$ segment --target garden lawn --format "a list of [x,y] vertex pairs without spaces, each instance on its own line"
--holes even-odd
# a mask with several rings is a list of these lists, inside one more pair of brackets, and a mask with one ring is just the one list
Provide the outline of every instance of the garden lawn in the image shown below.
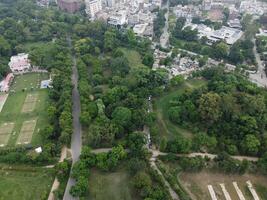
[[192,80],[188,80],[183,84],[177,88],[171,91],[172,92],[164,93],[160,98],[156,99],[155,108],[154,107],[156,114],[157,112],[157,122],[160,133],[162,137],[166,137],[168,139],[173,139],[176,135],[181,134],[185,136],[186,137],[192,137],[192,135],[191,131],[184,129],[180,126],[173,123],[169,120],[168,113],[169,106],[168,106],[171,99],[175,97],[178,93],[182,93],[185,89],[193,88],[191,89],[197,88],[202,86],[206,83],[204,80],[198,79],[190,79]]
[[53,182],[54,176],[51,169],[44,169],[24,167],[20,170],[17,166],[15,170],[4,169],[0,169],[0,200],[36,200],[47,199],[50,190]]
[[130,67],[132,68],[135,67],[141,67],[146,66],[142,64],[142,59],[140,54],[135,50],[128,49],[124,48],[120,48],[123,52],[126,58],[128,59]]
[[134,193],[132,186],[130,182],[130,177],[126,171],[126,170],[122,169],[115,172],[101,172],[97,170],[92,170],[91,173],[89,181],[89,190],[90,198],[88,199],[97,200],[105,200],[109,199],[116,200],[134,200],[139,199]]
[[[23,122],[35,119],[37,119],[37,123],[33,134],[31,144],[35,146],[36,145],[40,145],[42,141],[40,135],[38,134],[39,130],[43,128],[48,124],[47,109],[49,105],[48,89],[37,89],[22,91],[22,89],[30,83],[39,84],[41,80],[46,79],[49,75],[41,74],[42,75],[34,74],[26,74],[28,75],[17,76],[11,87],[14,88],[20,88],[15,90],[17,92],[10,92],[7,100],[0,114],[0,125],[4,123],[9,123],[14,122],[14,128],[12,133],[9,139],[7,146],[14,146],[20,133]],[[28,93],[33,94],[37,94],[37,99],[35,104],[36,105],[32,104],[34,107],[33,111],[24,113],[25,112],[21,112],[27,95]]]
[[27,91],[31,90],[31,88],[35,89],[39,89],[40,88],[40,84],[41,80],[45,80],[49,78],[49,75],[46,73],[29,73],[25,74],[16,76],[11,87],[11,91],[15,90],[13,91],[17,92],[21,91],[24,89]]

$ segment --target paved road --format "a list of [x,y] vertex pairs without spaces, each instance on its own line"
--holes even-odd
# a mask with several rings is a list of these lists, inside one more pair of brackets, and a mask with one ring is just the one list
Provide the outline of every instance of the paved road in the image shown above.
[[[72,78],[73,88],[72,95],[73,109],[72,113],[73,119],[73,131],[71,143],[72,159],[72,166],[73,166],[75,162],[79,160],[79,158],[81,151],[82,144],[82,140],[81,133],[82,135],[81,129],[81,125],[79,119],[81,110],[80,101],[80,97],[78,89],[78,72],[76,64],[76,58],[74,54],[72,54],[73,67],[72,68]],[[66,189],[64,195],[63,200],[74,200],[78,199],[71,196],[69,193],[70,188],[75,184],[75,180],[71,178],[69,178]],[[70,38],[68,38],[68,41],[70,49],[72,49],[72,43]]]
[[253,52],[255,56],[257,64],[258,64],[258,69],[257,73],[253,74],[252,72],[249,76],[251,81],[255,83],[259,86],[263,87],[267,87],[267,79],[266,74],[264,69],[266,68],[264,67],[259,55],[256,49],[255,38],[253,40],[254,45]]
[[169,17],[169,0],[165,3],[167,4],[163,6],[162,9],[165,9],[166,7],[167,11],[165,14],[165,20],[166,18],[164,29],[163,27],[163,32],[160,38],[160,45],[164,48],[168,48],[169,46],[169,25],[168,21]]

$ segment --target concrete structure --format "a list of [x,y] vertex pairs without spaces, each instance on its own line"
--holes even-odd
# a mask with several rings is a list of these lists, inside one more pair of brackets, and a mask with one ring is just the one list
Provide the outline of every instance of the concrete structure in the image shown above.
[[133,32],[139,36],[143,36],[144,32],[145,32],[146,28],[148,25],[147,23],[143,24],[138,24],[134,26],[133,31]]
[[9,73],[0,83],[0,91],[3,92],[8,92],[10,88],[10,86],[14,77],[15,76],[11,73]]
[[61,9],[68,12],[73,13],[79,10],[80,8],[82,3],[81,0],[57,0],[57,3],[60,9]]
[[37,0],[37,5],[38,5],[42,7],[48,7],[49,5],[50,0]]
[[40,88],[43,89],[47,88],[51,88],[52,87],[51,83],[52,85],[52,80],[50,79],[46,80],[41,81]]
[[203,24],[193,24],[189,23],[184,27],[186,27],[190,26],[193,30],[196,29],[198,30],[198,37],[200,38],[204,37],[204,36],[208,38],[208,44],[210,44],[214,43],[218,41],[225,41],[228,45],[232,45],[233,44],[242,37],[243,33],[241,30],[234,28],[223,26],[221,29],[215,30]]
[[123,26],[123,25],[128,23],[127,14],[127,12],[123,10],[119,10],[121,11],[116,12],[114,15],[110,16],[108,20],[108,24],[118,27],[119,26]]
[[230,26],[228,27],[234,28],[241,29],[242,27],[240,20],[236,18],[237,19],[229,20],[227,24]]
[[98,12],[102,10],[102,4],[101,0],[85,0],[86,10],[85,10],[88,15],[92,18],[95,18],[95,16]]
[[9,64],[8,64],[12,72],[23,72],[28,71],[31,67],[30,60],[28,58],[28,54],[22,53],[15,56],[12,56],[10,60]]

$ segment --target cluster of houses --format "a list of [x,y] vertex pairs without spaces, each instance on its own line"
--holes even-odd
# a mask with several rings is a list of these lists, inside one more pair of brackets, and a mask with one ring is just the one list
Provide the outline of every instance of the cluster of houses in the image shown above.
[[158,50],[160,49],[155,49],[154,53],[154,57],[155,63],[154,61],[153,68],[154,70],[160,68],[166,69],[169,73],[170,77],[178,75],[187,75],[196,70],[199,68],[199,61],[198,63],[197,59],[193,59],[189,56],[182,57],[181,54],[178,54],[173,60],[171,65],[169,66],[168,66],[161,64],[161,60],[163,60],[169,57],[171,57],[172,52],[165,52]]

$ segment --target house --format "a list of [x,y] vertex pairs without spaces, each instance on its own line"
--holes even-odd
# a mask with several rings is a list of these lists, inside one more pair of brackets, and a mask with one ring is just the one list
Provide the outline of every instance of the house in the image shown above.
[[9,64],[8,64],[12,72],[23,72],[28,71],[31,67],[30,60],[28,58],[28,54],[22,53],[11,57]]

